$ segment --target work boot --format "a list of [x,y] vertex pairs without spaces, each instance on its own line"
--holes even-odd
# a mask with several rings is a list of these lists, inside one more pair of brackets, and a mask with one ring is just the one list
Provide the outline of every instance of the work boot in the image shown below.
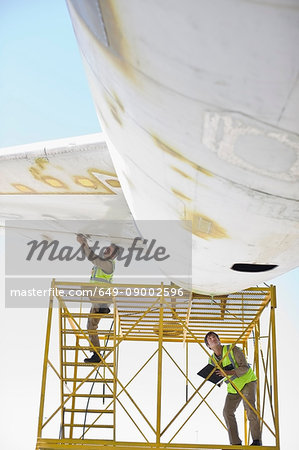
[[252,444],[250,445],[252,446],[256,445],[257,446],[262,446],[262,444],[260,440],[253,440]]
[[94,354],[89,358],[85,358],[84,361],[86,363],[99,363],[101,360],[100,356],[96,353],[92,353]]

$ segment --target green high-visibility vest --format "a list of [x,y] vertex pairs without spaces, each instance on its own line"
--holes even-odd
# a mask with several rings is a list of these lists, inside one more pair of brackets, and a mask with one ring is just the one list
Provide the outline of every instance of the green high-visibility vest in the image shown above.
[[[241,391],[246,384],[252,381],[256,381],[257,377],[248,363],[248,371],[243,375],[239,377],[235,376],[227,376],[225,381],[227,384],[227,389],[228,393],[236,394],[237,392],[233,386],[229,381],[232,380],[236,387]],[[224,345],[222,349],[222,358],[226,354],[220,365],[223,369],[231,365],[234,369],[238,368],[238,365],[233,354],[232,345]],[[215,361],[217,361],[215,354],[214,354],[209,358],[209,363],[216,366]]]
[[113,275],[115,267],[115,261],[113,260],[108,260],[112,262],[113,269],[111,274],[108,274],[103,271],[99,266],[93,266],[90,279],[91,282],[98,283],[104,282],[107,283],[111,283],[113,278]]

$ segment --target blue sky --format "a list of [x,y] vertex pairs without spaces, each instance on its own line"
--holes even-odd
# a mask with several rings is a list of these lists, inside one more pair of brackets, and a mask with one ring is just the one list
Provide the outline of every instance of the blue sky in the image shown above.
[[[99,125],[87,83],[66,5],[63,0],[11,0],[0,2],[0,55],[1,59],[0,82],[0,147],[10,146],[39,141],[93,133],[100,131]],[[5,310],[2,299],[1,306],[0,325],[3,368],[1,372],[1,412],[7,419],[0,445],[6,450],[15,450],[18,446],[13,438],[16,431],[22,436],[22,450],[32,450],[35,445],[40,387],[43,348],[46,314],[45,310]],[[278,355],[280,359],[280,393],[282,450],[288,450],[297,443],[298,408],[292,408],[292,398],[299,398],[298,382],[292,389],[288,385],[287,370],[292,364],[290,357],[297,348],[299,335],[297,323],[299,314],[299,273],[297,269],[273,281],[277,285],[279,310],[277,315],[278,339]],[[298,362],[294,371],[298,374]],[[6,398],[6,410],[2,409]],[[2,255],[2,274],[4,268]]]
[[1,125],[0,140],[0,147],[9,146],[75,135],[87,134],[100,131],[100,127],[98,122],[85,76],[78,47],[74,35],[66,4],[63,0],[54,0],[50,2],[43,0],[14,0],[0,2],[0,55],[1,59],[0,84],[0,121]]

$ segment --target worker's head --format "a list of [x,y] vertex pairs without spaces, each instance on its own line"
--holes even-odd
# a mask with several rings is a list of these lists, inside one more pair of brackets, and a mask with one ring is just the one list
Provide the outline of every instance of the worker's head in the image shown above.
[[216,332],[211,331],[207,333],[204,339],[205,343],[210,350],[212,345],[213,347],[216,343],[219,344],[220,344],[220,339]]
[[105,259],[115,259],[118,253],[120,248],[116,245],[117,244],[112,243],[111,244],[103,249],[103,255]]

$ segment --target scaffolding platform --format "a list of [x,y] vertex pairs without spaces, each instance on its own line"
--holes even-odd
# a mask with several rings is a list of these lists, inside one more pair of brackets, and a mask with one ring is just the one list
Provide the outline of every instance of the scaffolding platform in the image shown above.
[[[263,432],[265,450],[279,450],[279,435],[275,322],[276,295],[274,286],[252,288],[233,294],[213,297],[192,293],[173,285],[100,284],[97,296],[89,284],[53,280],[52,284],[47,327],[36,450],[60,449],[89,450],[134,448],[139,449],[234,449],[226,444],[227,438],[213,444],[218,428],[226,429],[222,420],[209,402],[209,398],[216,385],[209,386],[209,382],[198,378],[196,385],[190,374],[191,354],[203,353],[206,362],[210,355],[204,343],[204,337],[208,331],[213,331],[221,337],[221,342],[240,346],[253,363],[253,368],[258,376],[256,410]],[[201,435],[182,443],[181,433],[187,429],[205,406],[204,419],[209,413],[214,421],[212,436],[201,443]],[[171,394],[181,404],[171,409],[172,400],[166,401],[164,397],[165,377],[172,377],[175,370],[184,380],[184,399],[176,391]],[[101,314],[98,330],[87,330],[87,318],[99,318],[99,314],[89,312],[91,304],[98,307],[102,304],[111,308],[111,314]],[[128,424],[119,438],[119,430],[128,420],[140,438],[126,440],[130,433]],[[237,448],[249,449],[249,431],[246,414],[244,413],[244,445]],[[150,397],[151,407],[138,401],[136,395],[146,397],[149,387],[154,388],[155,394]],[[96,353],[101,361],[97,363],[83,362],[90,351]],[[177,350],[172,349],[184,349],[184,368],[181,360],[176,362]],[[93,334],[100,338],[100,346],[96,347],[92,344]],[[136,382],[144,377],[143,395]],[[118,356],[124,347],[124,361]],[[132,348],[134,353],[133,359],[128,359]],[[121,369],[126,366],[126,377]],[[53,320],[56,311],[58,321]],[[168,367],[171,360],[172,370]]]
[[[149,448],[155,450],[191,450],[195,449],[206,450],[231,450],[235,449],[235,446],[227,445],[218,445],[184,444],[157,444],[153,443],[149,444],[144,444],[137,442],[116,442],[88,440],[82,442],[82,440],[65,440],[45,439],[47,440],[40,439],[40,450],[54,450],[58,449],[71,450],[128,450],[132,449],[135,450],[143,450]],[[247,446],[238,446],[238,448],[245,450],[256,450],[260,447],[256,446]],[[262,446],[263,450],[272,450],[276,448],[275,446]]]

